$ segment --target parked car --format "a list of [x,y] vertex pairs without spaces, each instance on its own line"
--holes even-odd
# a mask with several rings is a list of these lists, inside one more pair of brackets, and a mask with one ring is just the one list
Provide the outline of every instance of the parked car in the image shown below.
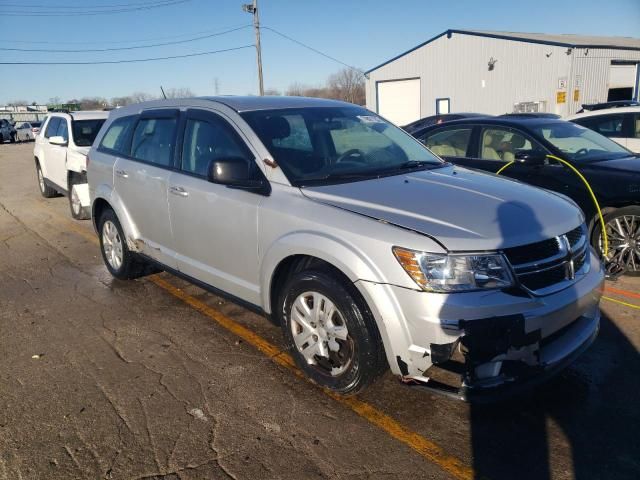
[[10,141],[13,144],[16,140],[16,130],[12,124],[8,120],[4,119],[0,119],[0,144],[6,141]]
[[[633,152],[640,153],[640,103],[636,102],[623,102],[618,104],[618,106],[611,107],[612,101],[606,104],[610,108],[594,108],[583,113],[572,116],[566,119],[591,129],[611,139],[624,146]],[[635,105],[629,105],[635,103]]]
[[16,128],[16,141],[31,141],[35,140],[35,136],[39,133],[41,122],[23,122],[18,124]]
[[439,124],[444,122],[466,118],[471,118],[488,116],[488,115],[477,113],[470,113],[460,112],[462,113],[448,114],[442,114],[434,115],[422,118],[402,127],[406,131],[410,133],[432,125]]
[[584,175],[593,189],[603,211],[609,243],[609,258],[626,267],[629,272],[640,272],[640,159],[624,147],[593,131],[578,125],[561,120],[541,118],[496,117],[492,118],[462,120],[418,131],[414,135],[436,154],[457,165],[495,172],[510,161],[519,160],[501,173],[506,176],[567,195],[577,203],[586,214],[592,245],[598,248],[602,247],[601,230],[597,221],[597,212],[592,199],[582,180],[563,164],[545,156],[551,154],[570,162]]
[[86,175],[86,156],[99,130],[108,116],[108,112],[100,111],[78,111],[70,113],[58,112],[50,113],[43,124],[41,133],[37,135],[34,150],[35,163],[38,182],[41,194],[47,198],[54,197],[60,194],[68,197],[72,216],[76,219],[90,219],[90,203]]
[[[388,366],[404,380],[467,398],[503,395],[547,377],[573,360],[597,336],[603,268],[589,246],[582,211],[562,196],[501,178],[459,168],[441,161],[408,134],[366,109],[338,101],[297,97],[216,97],[148,102],[113,110],[89,153],[88,174],[93,217],[106,267],[115,278],[132,279],[161,268],[268,315],[281,324],[287,347],[298,365],[315,383],[344,394],[361,390]],[[432,379],[436,369],[460,368],[462,382],[446,390]]]

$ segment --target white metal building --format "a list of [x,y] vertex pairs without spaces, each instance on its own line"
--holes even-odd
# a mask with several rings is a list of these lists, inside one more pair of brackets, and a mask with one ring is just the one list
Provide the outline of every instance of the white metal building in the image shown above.
[[556,113],[565,116],[575,113],[583,104],[615,100],[638,99],[640,71],[640,39],[625,37],[598,37],[575,35],[449,30],[367,71],[366,93],[367,107],[399,125],[404,125],[420,118],[438,113],[459,112],[473,112],[496,114],[518,111],[536,111]]

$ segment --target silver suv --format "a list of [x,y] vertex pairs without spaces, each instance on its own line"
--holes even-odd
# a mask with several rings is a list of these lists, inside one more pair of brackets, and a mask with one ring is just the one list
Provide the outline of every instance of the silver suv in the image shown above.
[[88,174],[93,217],[106,267],[118,279],[132,279],[160,268],[254,307],[281,324],[286,343],[300,368],[316,383],[344,394],[362,389],[388,367],[404,381],[468,399],[502,396],[537,382],[571,362],[597,336],[603,268],[587,242],[583,215],[576,205],[562,196],[506,179],[460,168],[442,161],[405,132],[364,108],[341,102],[297,97],[221,97],[159,101],[129,106],[112,112],[90,151]]

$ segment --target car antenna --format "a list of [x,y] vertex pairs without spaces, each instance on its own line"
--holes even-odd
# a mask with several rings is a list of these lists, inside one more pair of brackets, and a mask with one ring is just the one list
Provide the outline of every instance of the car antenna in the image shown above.
[[165,92],[162,86],[160,86],[161,91],[164,98],[165,99],[167,99]]

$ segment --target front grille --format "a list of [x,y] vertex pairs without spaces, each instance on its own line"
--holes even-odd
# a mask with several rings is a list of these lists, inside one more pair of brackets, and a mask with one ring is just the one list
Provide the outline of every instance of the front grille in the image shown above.
[[563,235],[557,237],[532,244],[505,249],[504,253],[512,266],[519,282],[526,289],[537,295],[546,295],[560,290],[574,283],[577,277],[586,273],[588,254],[588,245],[586,239],[586,230],[583,225]]
[[505,250],[505,253],[510,262],[514,265],[539,261],[551,257],[559,252],[560,245],[557,238],[550,239],[523,246],[510,248]]

